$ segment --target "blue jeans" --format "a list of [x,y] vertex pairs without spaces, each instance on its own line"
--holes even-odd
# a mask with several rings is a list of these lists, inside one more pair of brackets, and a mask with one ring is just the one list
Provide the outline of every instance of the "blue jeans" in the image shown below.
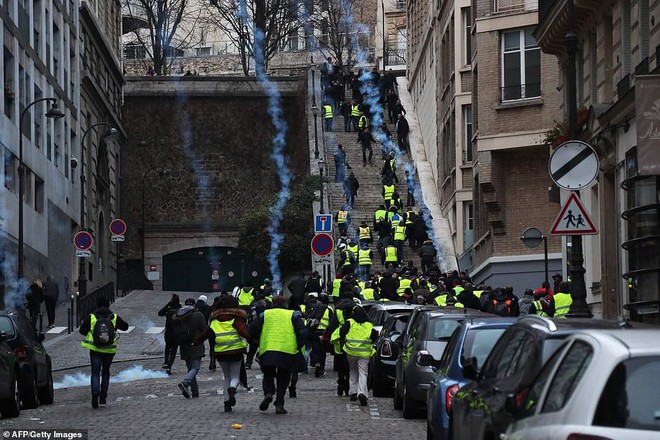
[[325,121],[325,128],[326,132],[332,132],[333,130],[333,118],[326,118]]
[[201,363],[201,357],[196,358],[191,358],[185,359],[186,366],[188,369],[188,373],[184,377],[182,381],[184,384],[191,387],[191,391],[195,394],[198,394],[199,392],[198,384],[196,380],[196,377],[200,369]]
[[90,350],[91,376],[91,390],[93,396],[98,396],[103,398],[107,398],[107,394],[110,376],[110,368],[114,355],[110,353],[102,353]]

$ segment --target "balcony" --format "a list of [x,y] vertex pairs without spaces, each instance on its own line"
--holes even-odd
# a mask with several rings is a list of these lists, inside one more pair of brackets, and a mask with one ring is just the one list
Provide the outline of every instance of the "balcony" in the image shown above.
[[494,12],[497,13],[523,12],[526,11],[534,11],[538,10],[538,0],[494,0]]
[[406,65],[406,49],[399,49],[391,50],[387,49],[389,50],[385,50],[385,65],[387,66]]

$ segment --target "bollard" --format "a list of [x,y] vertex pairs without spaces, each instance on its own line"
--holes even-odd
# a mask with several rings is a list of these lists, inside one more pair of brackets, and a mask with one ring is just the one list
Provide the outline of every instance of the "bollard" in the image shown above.
[[67,331],[69,335],[72,331],[72,323],[71,308],[67,308]]

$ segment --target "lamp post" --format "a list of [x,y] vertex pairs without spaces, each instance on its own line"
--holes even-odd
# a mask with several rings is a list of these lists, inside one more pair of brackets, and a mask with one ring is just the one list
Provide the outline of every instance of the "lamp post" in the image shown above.
[[320,193],[320,214],[325,214],[324,209],[324,169],[325,163],[322,158],[318,163],[320,175],[321,182]]
[[146,200],[145,184],[146,178],[152,171],[158,170],[159,176],[162,177],[165,172],[163,168],[159,167],[151,167],[144,172],[142,178],[142,184],[141,221],[141,260],[144,272],[145,264],[145,222]]
[[384,2],[385,1],[381,0],[382,16],[383,23],[382,26],[383,32],[382,43],[383,47],[382,51],[383,59],[383,72],[385,72],[386,64],[387,66],[386,57],[386,22],[385,13]]
[[312,78],[312,106],[314,107],[316,106],[316,102],[315,81],[315,69],[312,68],[311,70]]
[[319,109],[314,102],[312,106],[312,111],[314,118],[314,128],[315,142],[315,146],[314,155],[315,159],[319,159],[318,139],[317,120],[319,113]]
[[[85,183],[86,185],[85,167],[86,161],[84,156],[85,144],[85,139],[90,132],[97,127],[102,126],[109,126],[109,122],[102,122],[91,125],[84,131],[81,141],[81,158],[80,185],[81,189],[80,196],[80,230],[85,231]],[[79,297],[80,299],[86,295],[86,281],[87,283],[85,257],[79,257],[78,289]],[[113,127],[106,130],[106,136],[116,135],[117,130]]]
[[18,168],[19,174],[18,219],[18,235],[17,266],[17,278],[23,278],[24,274],[24,220],[23,201],[25,189],[25,165],[23,161],[23,126],[24,116],[31,107],[38,103],[46,101],[51,102],[51,107],[44,116],[53,119],[58,119],[66,116],[58,107],[56,98],[49,97],[38,99],[30,103],[26,107],[21,113],[19,121],[19,164]]

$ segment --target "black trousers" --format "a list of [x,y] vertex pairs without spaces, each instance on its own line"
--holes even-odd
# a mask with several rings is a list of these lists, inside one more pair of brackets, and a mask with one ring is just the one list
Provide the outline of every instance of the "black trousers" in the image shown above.
[[57,303],[57,297],[45,296],[44,300],[46,308],[48,320],[48,326],[54,325],[55,317],[55,311]]
[[349,366],[347,358],[345,353],[340,354],[334,354],[334,368],[338,375],[337,383],[340,388],[347,391],[349,390]]
[[326,353],[323,344],[318,337],[320,335],[314,335],[311,340],[311,344],[310,363],[314,368],[318,363],[323,370],[325,367]]
[[251,367],[255,356],[257,352],[259,347],[258,344],[252,343],[249,344],[249,349],[247,355],[246,366],[247,366]]
[[263,374],[263,379],[262,384],[264,395],[268,394],[275,395],[275,405],[284,405],[284,399],[291,377],[291,370],[280,367],[268,366],[261,366],[261,370]]
[[165,343],[164,364],[171,368],[176,358],[177,351],[178,345],[174,337],[167,334],[165,336]]

